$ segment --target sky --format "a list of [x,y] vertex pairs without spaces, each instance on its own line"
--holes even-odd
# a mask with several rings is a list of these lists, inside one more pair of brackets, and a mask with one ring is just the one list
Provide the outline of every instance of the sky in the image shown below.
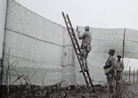
[[[138,5],[138,0],[14,0],[16,1],[28,9],[46,18],[63,26],[65,26],[65,24],[62,16],[62,12],[69,15],[71,21],[74,28],[76,28],[76,26],[84,26],[89,25],[90,27],[103,28],[128,28],[138,30],[138,8],[137,3]],[[134,62],[135,61],[134,59],[133,63],[137,63],[138,62]]]

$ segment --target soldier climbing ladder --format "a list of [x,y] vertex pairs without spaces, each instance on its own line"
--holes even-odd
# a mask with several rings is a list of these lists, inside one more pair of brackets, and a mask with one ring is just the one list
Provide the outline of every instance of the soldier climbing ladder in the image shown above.
[[87,67],[88,69],[87,64],[86,62],[85,64],[82,59],[81,60],[79,54],[81,53],[81,49],[80,48],[75,34],[70,20],[68,15],[66,15],[66,18],[63,12],[62,13],[63,17],[68,31],[70,37],[74,48],[76,54],[81,68],[85,81],[88,87],[89,87],[89,83],[91,85],[93,92],[95,92],[93,84],[89,73],[89,70],[85,71],[84,68],[84,63],[86,67],[86,69]]

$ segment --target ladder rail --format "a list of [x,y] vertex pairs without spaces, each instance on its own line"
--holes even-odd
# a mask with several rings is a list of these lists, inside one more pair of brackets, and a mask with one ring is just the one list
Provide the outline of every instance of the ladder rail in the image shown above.
[[[91,83],[91,87],[93,87],[92,89],[94,93],[96,92],[94,88],[94,84],[93,86],[92,80],[88,71],[85,73],[87,73],[89,80],[90,85]],[[88,70],[87,62],[85,65]]]
[[[88,71],[86,72],[89,77],[89,81],[91,85],[91,86],[95,86],[92,84],[92,80]],[[85,65],[88,70],[87,64]]]

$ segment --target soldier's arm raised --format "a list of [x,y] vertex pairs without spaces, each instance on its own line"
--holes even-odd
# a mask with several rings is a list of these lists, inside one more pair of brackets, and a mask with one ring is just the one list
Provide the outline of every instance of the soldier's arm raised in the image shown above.
[[78,32],[78,37],[79,39],[83,39],[86,35],[86,33],[84,33],[81,35],[80,36],[80,32]]

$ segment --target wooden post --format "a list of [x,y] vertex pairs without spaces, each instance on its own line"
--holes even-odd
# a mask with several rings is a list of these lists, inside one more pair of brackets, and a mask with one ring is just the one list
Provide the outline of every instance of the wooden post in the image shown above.
[[134,68],[133,75],[133,86],[135,83],[135,70]]
[[131,71],[131,67],[129,67],[129,85],[130,83],[130,77]]

